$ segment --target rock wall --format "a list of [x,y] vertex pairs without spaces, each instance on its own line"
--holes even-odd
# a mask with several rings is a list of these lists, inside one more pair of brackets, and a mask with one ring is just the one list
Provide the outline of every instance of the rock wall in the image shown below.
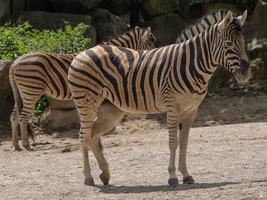
[[14,103],[13,98],[12,90],[9,81],[9,70],[12,62],[10,61],[1,61],[0,59],[0,126],[8,122],[10,117],[11,112],[13,108]]
[[[131,5],[129,0],[31,0],[27,0],[27,4],[22,0],[15,0],[12,2],[18,2],[10,10],[10,0],[0,0],[0,23],[10,18],[10,11],[14,10],[13,16],[16,21],[21,23],[28,20],[33,26],[39,29],[55,29],[64,27],[66,23],[74,26],[81,22],[87,24],[91,27],[86,34],[92,39],[93,45],[112,38],[125,32],[129,23]],[[206,13],[206,12],[225,8],[240,12],[238,9],[245,9],[248,4],[249,0],[239,1],[244,7],[234,4],[228,4],[234,2],[216,1],[216,4],[205,4],[206,1],[197,1],[174,0],[140,0],[139,6],[140,10],[139,21],[138,25],[143,26],[151,26],[153,32],[157,38],[159,46],[170,44],[175,42],[182,29],[190,22],[196,18]],[[265,52],[265,45],[261,49],[258,45],[267,34],[267,17],[267,10],[266,1],[260,0],[257,5],[252,15],[251,23],[247,25],[245,31],[247,31],[250,53],[262,57],[267,64],[267,58]],[[52,129],[60,129],[64,126],[66,121],[73,126],[78,126],[79,122],[73,101],[63,103],[49,98],[50,112],[46,126]],[[1,82],[0,89],[0,122],[8,121],[12,106],[12,100],[10,88],[8,81],[8,67],[10,63],[2,62],[0,68],[0,78]],[[211,88],[218,88],[225,84],[229,76],[220,70],[216,75],[212,81]],[[267,78],[267,70],[263,70],[266,75],[262,76]],[[250,14],[253,10],[250,7]]]

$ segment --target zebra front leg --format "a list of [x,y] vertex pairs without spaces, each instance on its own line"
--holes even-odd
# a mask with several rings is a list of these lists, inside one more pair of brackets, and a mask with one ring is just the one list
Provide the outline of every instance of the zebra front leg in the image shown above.
[[17,151],[21,151],[21,149],[18,142],[18,135],[19,129],[18,116],[18,112],[16,104],[15,104],[14,108],[11,114],[10,119],[12,131],[12,144],[15,150]]
[[98,163],[99,167],[102,172],[99,176],[104,185],[106,185],[108,184],[110,179],[110,175],[108,163],[104,156],[103,151],[103,147],[101,143],[101,139],[99,138],[92,138],[92,146],[91,144],[92,151]]
[[175,163],[176,152],[178,144],[177,132],[178,128],[177,128],[179,120],[177,113],[169,112],[167,114],[167,119],[169,134],[169,146],[170,154],[168,170],[169,172],[169,178],[168,183],[170,186],[174,186],[178,185],[178,179],[177,179]]
[[179,159],[178,170],[182,173],[183,177],[183,183],[188,184],[193,184],[194,182],[194,180],[192,176],[188,173],[186,161],[186,157],[188,141],[189,131],[192,125],[192,123],[195,117],[197,110],[195,110],[189,114],[184,120],[183,118],[181,125],[180,123],[179,140]]

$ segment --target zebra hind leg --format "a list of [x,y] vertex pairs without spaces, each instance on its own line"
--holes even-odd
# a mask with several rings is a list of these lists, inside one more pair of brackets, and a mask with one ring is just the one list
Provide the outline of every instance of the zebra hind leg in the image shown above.
[[18,118],[19,119],[19,123],[21,135],[23,147],[28,150],[30,151],[33,150],[29,142],[29,135],[31,135],[30,131],[29,122],[32,116],[34,108],[37,102],[40,98],[40,96],[30,96],[32,97],[24,100],[23,101],[23,106]]
[[92,151],[98,163],[99,167],[102,172],[99,177],[104,185],[106,185],[108,184],[110,179],[110,175],[108,163],[104,156],[103,151],[103,147],[101,143],[101,139],[99,138],[92,138],[92,146],[91,144]]
[[18,115],[18,109],[16,103],[11,114],[10,119],[12,131],[12,145],[16,151],[21,151],[21,149],[19,145],[18,138],[18,133],[20,132],[19,128]]

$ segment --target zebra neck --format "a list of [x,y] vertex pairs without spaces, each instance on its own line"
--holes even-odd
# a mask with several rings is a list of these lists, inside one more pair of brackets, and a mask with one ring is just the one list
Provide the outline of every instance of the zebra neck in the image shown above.
[[218,36],[217,28],[216,26],[209,29],[202,34],[194,38],[193,42],[197,43],[196,44],[197,52],[197,56],[198,64],[194,67],[198,67],[202,73],[201,74],[203,77],[204,83],[207,83],[204,85],[207,85],[211,77],[212,77],[216,70],[219,65],[219,60],[221,56],[221,47]]
[[173,88],[180,93],[182,91],[187,93],[188,92],[192,93],[205,94],[207,90],[209,80],[212,76],[216,70],[218,65],[216,54],[217,54],[215,46],[217,42],[215,30],[209,29],[203,33],[179,45],[178,52],[178,61],[174,68],[174,75],[177,84],[172,83]]

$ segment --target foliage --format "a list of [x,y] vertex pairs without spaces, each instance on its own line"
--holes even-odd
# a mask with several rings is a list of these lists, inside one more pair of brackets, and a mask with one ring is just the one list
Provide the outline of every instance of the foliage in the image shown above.
[[264,62],[263,62],[262,58],[254,58],[256,59],[251,59],[250,61],[251,71],[252,69],[253,79],[256,80],[261,80],[266,78],[264,66]]
[[36,105],[34,111],[34,116],[39,117],[42,115],[43,111],[47,108],[49,104],[47,98],[44,96],[42,96]]
[[[17,26],[11,25],[7,25],[0,27],[0,59],[13,60],[22,55],[31,52],[73,53],[79,52],[90,47],[91,42],[90,38],[86,37],[85,33],[89,26],[84,24],[78,24],[75,28],[68,25],[63,29],[53,30],[43,30],[43,31],[35,29],[28,23],[25,23]],[[43,96],[36,105],[34,112],[34,116],[40,116],[48,105],[48,100]]]
[[86,37],[85,33],[89,26],[84,24],[78,24],[75,28],[68,25],[63,29],[53,30],[40,30],[34,29],[29,23],[25,23],[17,26],[7,25],[0,27],[0,59],[6,59],[11,60],[15,59],[19,56],[25,54],[29,52],[42,52],[65,53],[74,53],[79,52],[85,49],[90,47],[91,42],[90,38]]

